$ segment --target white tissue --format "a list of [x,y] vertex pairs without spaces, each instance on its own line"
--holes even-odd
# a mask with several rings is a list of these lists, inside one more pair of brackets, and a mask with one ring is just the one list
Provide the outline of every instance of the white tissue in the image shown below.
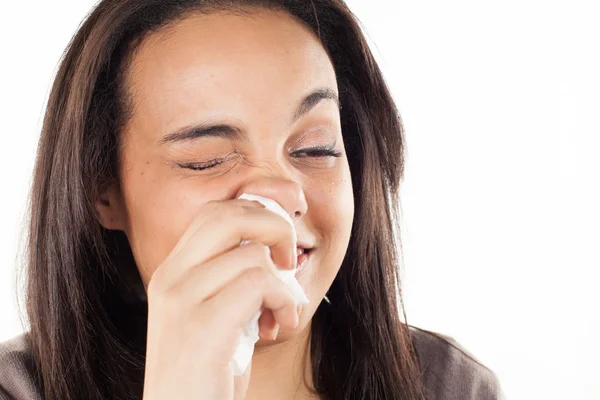
[[[253,353],[255,344],[259,339],[258,319],[262,313],[262,308],[252,318],[243,329],[242,333],[239,338],[238,344],[233,358],[231,361],[233,367],[234,375],[239,376],[245,372],[251,360]],[[274,200],[264,197],[245,193],[238,197],[240,199],[245,199],[259,202],[265,206],[265,208],[285,218],[292,227],[294,234],[294,239],[293,252],[296,253],[296,234],[293,222],[285,209]],[[277,269],[277,277],[288,286],[298,305],[307,304],[309,301],[295,277],[296,270],[283,270]],[[245,240],[240,243],[241,246],[249,241]]]

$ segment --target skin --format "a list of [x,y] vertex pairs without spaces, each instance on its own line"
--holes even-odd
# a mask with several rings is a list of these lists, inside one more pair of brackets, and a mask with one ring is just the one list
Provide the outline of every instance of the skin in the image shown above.
[[[147,288],[156,270],[171,252],[194,218],[197,210],[209,201],[234,199],[242,193],[251,193],[273,198],[287,210],[294,221],[298,239],[312,242],[315,246],[308,265],[297,277],[311,303],[299,308],[299,325],[294,329],[282,325],[275,341],[262,337],[256,345],[246,399],[273,398],[283,399],[309,398],[307,390],[311,385],[308,346],[311,319],[339,270],[349,242],[354,210],[350,171],[343,144],[338,104],[333,100],[323,99],[295,122],[292,118],[301,100],[315,89],[328,88],[337,95],[336,75],[328,55],[315,35],[285,12],[254,9],[250,15],[219,13],[191,16],[173,26],[148,36],[135,55],[126,76],[126,84],[133,97],[134,112],[123,133],[120,184],[111,186],[96,207],[104,228],[123,230],[128,238],[143,281]],[[199,123],[232,125],[246,132],[247,138],[204,137],[182,142],[161,143],[161,139],[181,128]],[[303,149],[333,145],[341,155],[316,157],[298,151]],[[212,168],[198,171],[180,166],[187,163],[210,164],[217,159],[225,162]]]

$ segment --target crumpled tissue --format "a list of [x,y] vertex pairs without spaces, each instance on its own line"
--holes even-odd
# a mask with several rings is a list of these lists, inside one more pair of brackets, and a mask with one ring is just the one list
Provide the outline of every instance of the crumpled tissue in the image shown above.
[[[240,376],[245,372],[251,360],[254,350],[254,345],[259,339],[259,335],[258,320],[263,311],[261,308],[245,326],[239,338],[234,356],[231,361],[233,368],[234,376]],[[237,198],[260,202],[265,208],[285,218],[292,227],[294,234],[294,245],[293,250],[295,255],[296,249],[296,234],[293,222],[284,208],[274,200],[266,197],[244,193]],[[277,269],[277,276],[290,290],[298,305],[307,304],[309,301],[295,277],[296,270],[285,270]],[[243,240],[240,244],[240,246],[248,242],[248,240]]]

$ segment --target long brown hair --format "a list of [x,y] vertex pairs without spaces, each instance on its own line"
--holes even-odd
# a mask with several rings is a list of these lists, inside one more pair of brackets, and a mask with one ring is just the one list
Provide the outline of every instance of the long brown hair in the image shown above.
[[147,304],[139,293],[140,280],[128,241],[122,232],[104,230],[96,217],[94,203],[107,183],[118,180],[120,130],[131,114],[131,103],[122,80],[133,52],[149,32],[157,31],[195,12],[209,12],[219,9],[249,11],[248,5],[275,8],[288,12],[318,36],[333,62],[339,86],[342,128],[354,186],[355,214],[349,247],[340,270],[327,294],[331,303],[322,302],[312,320],[311,345],[313,380],[317,394],[326,399],[421,399],[425,398],[415,350],[401,303],[399,267],[398,190],[404,167],[404,134],[401,119],[379,69],[369,49],[356,18],[341,0],[103,0],[91,11],[70,42],[62,58],[50,94],[38,148],[29,208],[29,234],[27,244],[27,310],[31,328],[28,336],[40,389],[47,399],[132,399],[142,397]]

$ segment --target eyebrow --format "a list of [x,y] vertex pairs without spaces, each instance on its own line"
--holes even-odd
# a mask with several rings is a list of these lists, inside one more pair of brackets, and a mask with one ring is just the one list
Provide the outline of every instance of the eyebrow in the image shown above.
[[[233,140],[247,140],[247,133],[242,129],[226,124],[196,124],[198,125],[189,126],[182,128],[161,138],[160,144],[171,143],[194,140],[203,137],[218,137]],[[323,100],[331,100],[335,102],[336,106],[340,109],[340,102],[337,93],[330,88],[324,87],[315,90],[303,98],[298,107],[293,115],[291,122],[293,124],[312,109]]]

